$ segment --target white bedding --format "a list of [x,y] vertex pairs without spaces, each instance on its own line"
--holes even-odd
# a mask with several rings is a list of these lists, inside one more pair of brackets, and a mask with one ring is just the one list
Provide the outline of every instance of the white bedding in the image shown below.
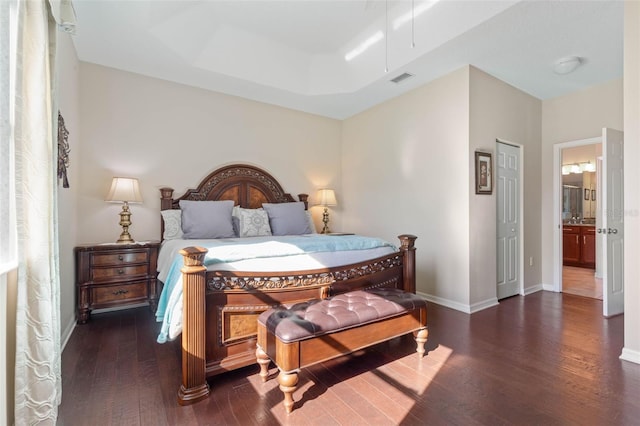
[[[257,258],[241,260],[227,263],[226,262],[209,265],[207,270],[235,270],[251,272],[261,271],[268,272],[304,270],[338,266],[360,262],[389,254],[395,251],[394,246],[385,246],[370,249],[333,252],[301,253],[302,254],[283,257]],[[174,259],[181,249],[193,246],[206,246],[210,240],[190,240],[177,239],[163,241],[158,258],[158,279],[164,283],[167,277],[168,272]],[[278,237],[267,237],[272,240]],[[332,238],[342,238],[342,236],[336,236]]]
[[[208,270],[236,270],[250,272],[271,272],[304,270],[340,266],[360,262],[390,254],[398,250],[392,244],[376,239],[369,239],[359,236],[321,236],[321,234],[309,234],[296,239],[313,239],[334,241],[338,247],[352,238],[368,242],[359,245],[367,247],[349,251],[339,247],[334,251],[315,251],[308,253],[287,247],[285,252],[277,253],[280,249],[278,245],[286,245],[281,241],[287,241],[287,237],[255,237],[218,240],[185,240],[179,239],[163,241],[158,258],[158,279],[165,284],[158,303],[157,320],[164,322],[157,342],[163,343],[167,340],[172,340],[178,337],[182,329],[182,274],[176,274],[178,262],[182,259],[178,251],[183,248],[193,246],[210,247],[220,242],[235,242],[234,246],[250,244],[248,249],[259,246],[273,244],[270,248],[276,257],[264,257],[260,254],[253,254],[243,258],[236,256],[228,257],[240,259],[228,262],[218,262],[206,265]],[[166,283],[172,264],[174,269],[169,278],[174,283]],[[369,241],[376,241],[380,243],[370,244]],[[176,279],[171,278],[178,275]]]

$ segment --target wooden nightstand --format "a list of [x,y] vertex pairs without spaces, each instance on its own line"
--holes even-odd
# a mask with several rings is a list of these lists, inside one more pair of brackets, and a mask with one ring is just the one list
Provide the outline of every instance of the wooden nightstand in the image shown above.
[[82,325],[89,320],[92,309],[110,308],[147,302],[154,311],[157,305],[156,279],[157,273],[157,259],[160,242],[153,242],[126,244],[104,244],[79,246],[74,249],[76,268],[77,306],[77,322]]

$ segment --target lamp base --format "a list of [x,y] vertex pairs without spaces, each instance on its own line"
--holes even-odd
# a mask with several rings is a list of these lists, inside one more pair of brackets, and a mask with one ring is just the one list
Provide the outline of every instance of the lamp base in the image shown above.
[[120,236],[116,243],[121,244],[128,244],[135,243],[135,241],[128,232],[123,232]]
[[329,221],[329,217],[328,208],[326,207],[325,206],[323,214],[323,218],[322,220],[324,225],[322,230],[321,233],[324,234],[329,234],[330,232],[330,230],[328,226]]
[[131,215],[127,202],[125,202],[120,213],[120,220],[119,225],[122,226],[122,232],[119,238],[115,243],[122,244],[130,244],[135,242],[131,236],[128,230],[129,227],[132,223],[130,219]]

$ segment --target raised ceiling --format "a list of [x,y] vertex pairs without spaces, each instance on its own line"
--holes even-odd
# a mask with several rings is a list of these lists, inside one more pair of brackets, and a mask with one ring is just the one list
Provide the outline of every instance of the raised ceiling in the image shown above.
[[[80,60],[338,119],[344,119],[468,64],[472,65],[540,99],[551,98],[622,77],[623,1],[497,1],[423,0],[383,1],[370,0],[312,1],[244,1],[74,0],[78,23],[74,42]],[[567,56],[580,56],[584,64],[571,74],[559,75],[553,72],[554,61]],[[345,54],[379,30],[385,36],[356,58],[346,62]],[[397,84],[389,81],[405,71],[415,76]],[[402,15],[410,17],[413,9],[415,18],[396,28],[395,23]]]

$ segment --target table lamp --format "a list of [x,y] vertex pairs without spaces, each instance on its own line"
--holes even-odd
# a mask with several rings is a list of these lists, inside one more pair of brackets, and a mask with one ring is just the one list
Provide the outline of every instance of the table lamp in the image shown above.
[[322,220],[324,225],[321,233],[326,234],[331,233],[328,226],[329,220],[328,206],[337,206],[337,203],[334,190],[325,188],[323,189],[319,189],[317,195],[317,204],[323,206],[324,206],[323,218]]
[[111,187],[105,201],[110,202],[119,202],[124,203],[120,215],[120,224],[123,230],[117,242],[118,243],[133,243],[135,242],[129,233],[128,229],[131,224],[131,213],[129,209],[128,203],[141,203],[142,199],[139,188],[139,184],[138,180],[134,178],[114,177],[112,181]]

